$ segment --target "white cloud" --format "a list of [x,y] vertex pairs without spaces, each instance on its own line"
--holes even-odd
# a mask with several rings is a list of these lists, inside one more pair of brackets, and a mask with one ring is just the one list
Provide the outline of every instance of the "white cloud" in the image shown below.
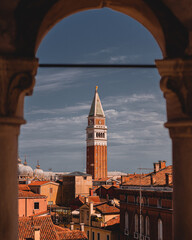
[[110,57],[109,62],[112,63],[124,63],[127,58],[127,56],[122,56],[124,55],[120,56],[116,56]]

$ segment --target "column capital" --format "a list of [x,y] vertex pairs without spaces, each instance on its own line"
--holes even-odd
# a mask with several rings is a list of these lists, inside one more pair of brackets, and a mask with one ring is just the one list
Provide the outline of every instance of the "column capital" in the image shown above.
[[179,120],[181,121],[170,121],[164,124],[165,127],[169,129],[169,133],[171,138],[173,139],[178,138],[192,138],[192,120],[190,121],[186,120],[188,121]]
[[24,97],[27,95],[31,95],[33,91],[33,88],[35,84],[35,76],[37,71],[38,65],[38,58],[24,58],[2,57],[0,55],[0,124],[15,124],[19,125],[25,123],[23,117]]
[[172,59],[156,60],[156,65],[161,76],[160,87],[164,94],[166,100],[167,108],[167,115],[168,121],[173,121],[181,119],[184,120],[192,120],[192,58],[188,59],[184,59],[176,58],[177,59]]

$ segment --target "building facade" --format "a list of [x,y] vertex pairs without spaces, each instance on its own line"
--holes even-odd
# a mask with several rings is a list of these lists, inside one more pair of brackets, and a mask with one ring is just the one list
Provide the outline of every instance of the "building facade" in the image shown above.
[[107,176],[107,127],[105,124],[105,116],[99,96],[98,92],[96,87],[94,98],[91,107],[88,118],[88,125],[86,129],[87,137],[86,139],[87,143],[87,157],[86,168],[87,174],[91,174],[93,178],[93,179],[102,178],[106,178]]
[[25,191],[19,190],[18,193],[18,216],[21,217],[25,217],[32,216],[32,215],[44,212],[48,211],[47,210],[47,197],[43,195],[32,193],[34,192],[29,191]]
[[120,196],[120,222],[121,240],[133,239],[152,240],[168,240],[172,239],[173,208],[172,193],[173,195],[172,180],[172,166],[166,167],[165,161],[159,161],[158,163],[154,163],[154,171],[150,173],[145,175],[131,176],[128,180],[121,185],[121,189],[117,190]]
[[41,194],[47,196],[47,204],[50,205],[57,204],[61,203],[61,189],[59,184],[54,182],[48,181],[35,181],[29,184],[28,185],[32,192],[33,191],[34,193]]
[[64,175],[63,177],[62,192],[62,204],[64,204],[68,206],[78,195],[81,195],[88,198],[90,190],[92,187],[92,177],[91,175],[80,172],[72,172],[72,173]]

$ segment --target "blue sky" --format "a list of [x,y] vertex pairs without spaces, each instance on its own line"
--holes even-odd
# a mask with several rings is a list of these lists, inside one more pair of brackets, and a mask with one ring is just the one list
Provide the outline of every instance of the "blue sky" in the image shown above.
[[[72,171],[76,170],[83,171],[86,165],[86,151],[85,133],[87,118],[95,90],[95,85],[99,86],[99,93],[106,116],[108,131],[108,170],[118,170],[126,172],[134,172],[139,167],[152,168],[152,163],[159,160],[165,160],[171,165],[171,144],[167,131],[162,125],[166,121],[165,102],[159,87],[159,81],[160,77],[156,69],[66,69],[38,69],[35,89],[32,97],[26,97],[25,104],[25,118],[29,124],[22,126],[19,144],[19,154],[22,159],[27,155],[28,164],[35,168],[37,159],[44,170],[51,168],[55,171]],[[162,55],[158,46],[151,34],[140,24],[126,15],[105,8],[101,10],[94,10],[78,13],[62,20],[49,32],[42,42],[37,53],[40,63],[154,63],[154,59],[161,59]]]

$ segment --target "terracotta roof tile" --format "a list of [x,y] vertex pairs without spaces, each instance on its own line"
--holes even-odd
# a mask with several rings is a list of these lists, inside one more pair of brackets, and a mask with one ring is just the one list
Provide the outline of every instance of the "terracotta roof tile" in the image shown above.
[[[126,182],[121,185],[138,186],[138,185],[147,186],[151,185],[151,176],[153,177],[154,183],[153,181],[153,186],[164,186],[166,185],[166,181],[165,174],[167,174],[167,173],[172,175],[172,167],[171,165],[155,173],[153,172],[146,175],[135,176],[135,177],[130,179]],[[172,185],[172,181],[171,179],[170,186]],[[171,177],[172,179],[172,176]]]
[[103,214],[111,214],[118,213],[116,214],[120,213],[120,211],[117,207],[109,205],[110,204],[105,203],[100,205],[95,206],[96,210],[97,210]]
[[39,186],[50,182],[51,184],[51,181],[34,181],[29,184],[27,185],[30,186]]
[[48,198],[44,195],[42,195],[34,193],[30,191],[26,191],[18,190],[18,198]]
[[116,224],[120,224],[120,216],[121,215],[117,216],[111,219],[104,223],[108,226],[111,226]]
[[44,216],[42,217],[25,217],[19,218],[18,235],[18,239],[21,240],[28,238],[34,238],[34,227],[36,226],[40,227],[40,240],[60,240],[60,239],[57,233],[53,224],[50,216]]
[[55,226],[55,229],[60,238],[60,240],[87,240],[87,237],[85,233],[79,230],[71,230],[67,228],[63,228],[61,227]]
[[31,191],[31,190],[28,185],[29,184],[19,184],[18,186],[18,190],[27,191]]

